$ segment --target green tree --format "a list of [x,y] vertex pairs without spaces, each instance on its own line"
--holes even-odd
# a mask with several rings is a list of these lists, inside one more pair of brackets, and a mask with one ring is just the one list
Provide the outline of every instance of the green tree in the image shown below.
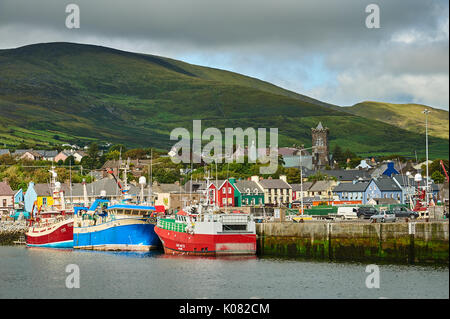
[[98,144],[94,142],[95,143],[91,143],[88,148],[87,153],[90,158],[94,160],[94,161],[98,159],[99,153],[99,149]]
[[75,160],[74,156],[71,155],[67,157],[64,162],[64,165],[73,165],[75,164]]
[[438,171],[434,171],[431,175],[431,179],[435,182],[433,183],[439,184],[444,183],[445,179],[445,177],[442,173]]
[[127,148],[122,144],[117,144],[113,145],[109,148],[108,153],[110,153],[116,151],[119,153],[120,153],[124,154],[127,150]]
[[342,164],[345,163],[346,159],[342,150],[340,146],[338,145],[336,145],[333,150],[332,152],[333,158],[338,164]]

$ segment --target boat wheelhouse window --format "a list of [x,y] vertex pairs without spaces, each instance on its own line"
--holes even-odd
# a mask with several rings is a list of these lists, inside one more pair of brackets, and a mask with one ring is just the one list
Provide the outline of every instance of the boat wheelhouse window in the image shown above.
[[224,232],[227,231],[245,231],[247,230],[247,226],[246,224],[242,224],[240,225],[223,225],[222,227]]

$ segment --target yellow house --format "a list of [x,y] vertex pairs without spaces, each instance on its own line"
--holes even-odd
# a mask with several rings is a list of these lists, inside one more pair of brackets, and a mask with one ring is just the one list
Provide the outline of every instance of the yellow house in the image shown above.
[[[34,189],[36,193],[37,199],[36,197],[37,207],[43,209],[44,209],[54,205],[54,201],[52,191],[50,184],[34,184]],[[61,184],[61,191],[62,191],[66,194],[68,194],[69,190],[69,186],[65,184]]]

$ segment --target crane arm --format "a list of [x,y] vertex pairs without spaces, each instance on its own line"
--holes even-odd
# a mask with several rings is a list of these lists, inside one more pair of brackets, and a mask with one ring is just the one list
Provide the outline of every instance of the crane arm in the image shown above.
[[442,160],[440,160],[440,163],[442,167],[446,177],[447,181],[448,183],[449,181],[449,177],[445,168],[444,164]]
[[113,176],[114,179],[119,187],[120,190],[123,191],[123,188],[121,184],[120,183],[120,182],[116,177],[112,169],[106,169],[107,173],[108,173]]

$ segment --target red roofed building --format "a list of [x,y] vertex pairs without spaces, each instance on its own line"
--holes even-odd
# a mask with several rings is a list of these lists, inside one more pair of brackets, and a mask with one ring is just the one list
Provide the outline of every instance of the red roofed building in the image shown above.
[[235,204],[234,192],[234,188],[231,183],[227,180],[218,180],[217,183],[214,179],[209,187],[209,201],[212,206],[214,204],[220,207],[224,207],[226,206],[233,207]]

